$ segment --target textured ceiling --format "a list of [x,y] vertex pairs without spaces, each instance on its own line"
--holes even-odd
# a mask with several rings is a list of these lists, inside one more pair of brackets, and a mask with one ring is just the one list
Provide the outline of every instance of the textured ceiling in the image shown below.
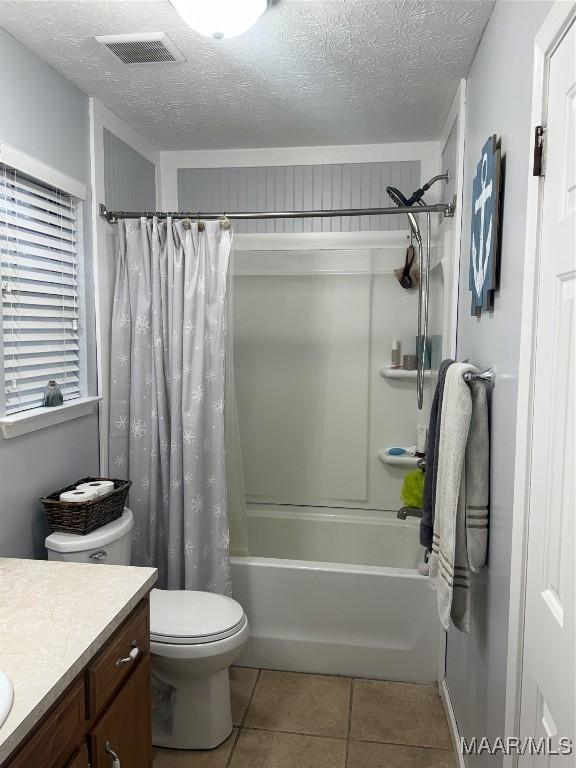
[[[238,38],[220,41],[202,38],[185,25],[167,0],[66,0],[4,0],[0,2],[0,25],[88,94],[95,96],[161,149],[185,149],[292,146],[417,141],[437,138],[461,77],[465,77],[494,0],[307,0],[278,0],[253,29]],[[187,59],[183,64],[125,66],[93,39],[96,34],[166,31]]]

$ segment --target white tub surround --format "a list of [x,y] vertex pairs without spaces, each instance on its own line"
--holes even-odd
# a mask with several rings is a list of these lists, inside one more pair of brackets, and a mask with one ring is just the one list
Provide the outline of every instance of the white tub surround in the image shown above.
[[414,520],[399,521],[394,513],[377,510],[368,510],[321,507],[297,507],[278,505],[251,505],[247,511],[247,519],[250,556],[260,558],[279,558],[283,560],[312,561],[323,563],[353,564],[359,567],[372,566],[415,570],[423,554],[423,548],[419,546],[418,523]]
[[22,742],[42,716],[63,692],[156,582],[156,569],[119,566],[100,566],[85,564],[1,558],[0,563],[0,667],[9,677],[14,687],[14,699],[10,713],[0,730],[0,763]]
[[250,638],[238,664],[248,666],[425,683],[436,682],[442,633],[435,607],[435,599],[426,579],[417,572],[417,565],[423,554],[415,521],[398,521],[392,513],[329,509],[322,511],[305,509],[259,507],[248,509],[248,526],[251,557],[232,558],[233,595],[243,607],[250,623]]
[[[306,246],[303,234],[239,235],[234,258],[234,358],[246,494],[249,503],[390,510],[398,507],[405,467],[381,464],[376,453],[387,446],[414,444],[417,424],[428,419],[416,410],[415,379],[383,379],[379,373],[380,366],[388,364],[392,340],[399,340],[405,353],[415,352],[416,293],[400,289],[393,270],[404,262],[409,232],[379,232],[341,233],[339,244],[329,232],[331,246],[310,236]],[[432,399],[433,376],[426,376],[427,401]],[[249,237],[251,250],[244,249],[239,239]],[[441,346],[434,323],[435,349]],[[398,225],[408,226],[404,217],[388,217],[399,219]],[[266,246],[258,244],[257,237],[266,238]]]

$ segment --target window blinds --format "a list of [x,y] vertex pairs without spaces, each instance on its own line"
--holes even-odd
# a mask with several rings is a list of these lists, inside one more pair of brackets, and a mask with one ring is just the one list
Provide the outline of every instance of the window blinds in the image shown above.
[[9,414],[41,406],[48,381],[54,379],[63,391],[65,399],[80,397],[80,366],[77,216],[78,201],[69,195],[30,179],[7,167],[0,165],[0,271],[2,298],[2,331],[5,413]]

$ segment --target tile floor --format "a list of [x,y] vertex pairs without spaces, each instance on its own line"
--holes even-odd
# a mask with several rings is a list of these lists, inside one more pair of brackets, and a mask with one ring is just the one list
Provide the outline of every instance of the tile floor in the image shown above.
[[407,684],[320,675],[282,672],[235,667],[230,670],[234,731],[227,741],[216,750],[193,752],[156,749],[153,768],[455,768],[449,732],[442,704],[435,686]]

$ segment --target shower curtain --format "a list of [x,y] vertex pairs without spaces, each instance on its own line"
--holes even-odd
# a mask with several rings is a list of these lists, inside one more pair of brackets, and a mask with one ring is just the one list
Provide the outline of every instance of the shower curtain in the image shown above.
[[[159,587],[170,589],[194,589],[230,594],[228,501],[225,454],[225,396],[226,362],[232,360],[226,349],[227,279],[232,237],[228,222],[198,222],[142,219],[118,221],[119,251],[112,321],[111,358],[110,473],[133,480],[129,502],[135,516],[133,563],[159,567]],[[232,446],[230,460],[238,463],[237,446]]]

